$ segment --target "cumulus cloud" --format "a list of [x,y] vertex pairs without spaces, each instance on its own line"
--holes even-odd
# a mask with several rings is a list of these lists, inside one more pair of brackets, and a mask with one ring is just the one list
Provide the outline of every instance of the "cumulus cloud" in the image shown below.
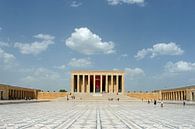
[[150,48],[144,49],[138,51],[136,55],[134,57],[138,60],[145,58],[148,55],[150,55],[150,58],[153,58],[160,55],[181,55],[185,52],[175,43],[171,42],[169,43],[159,43],[152,46],[154,47]]
[[65,70],[66,66],[65,64],[62,65],[53,67],[60,70]]
[[113,53],[115,52],[114,47],[114,43],[110,41],[109,42],[105,42],[97,35],[91,32],[88,28],[84,27],[80,27],[82,28],[77,28],[76,27],[75,32],[73,32],[69,38],[67,38],[65,42],[66,46],[67,46],[73,50],[74,50],[81,53],[86,55],[99,54],[103,53],[104,54],[108,54]]
[[93,65],[92,64],[91,60],[89,59],[91,58],[83,58],[75,59],[77,58],[72,58],[68,64],[69,66],[76,67],[85,67]]
[[179,61],[174,63],[172,62],[168,62],[165,66],[165,70],[171,72],[185,72],[194,71],[195,69],[195,63],[188,62],[184,61]]
[[9,47],[10,45],[10,44],[6,42],[0,41],[0,47]]
[[0,47],[0,62],[4,64],[9,64],[13,63],[14,59],[15,61],[15,56],[12,54],[6,52],[2,49]]
[[72,7],[76,7],[74,8],[81,6],[83,4],[81,2],[73,1],[70,6]]
[[44,51],[46,51],[49,45],[54,44],[54,41],[53,41],[55,37],[47,34],[37,34],[39,35],[34,35],[33,37],[40,40],[41,41],[35,41],[31,43],[20,43],[18,42],[14,44],[14,47],[18,48],[22,54],[31,54],[35,55],[39,54]]
[[107,0],[109,5],[115,5],[124,4],[122,3],[127,4],[135,4],[144,5],[144,0]]
[[36,68],[38,69],[34,69],[32,70],[33,69],[29,69],[33,71],[31,72],[32,73],[28,75],[22,79],[22,81],[30,83],[32,82],[36,82],[42,80],[40,81],[45,81],[47,82],[48,80],[52,81],[50,80],[55,80],[60,78],[60,75],[57,73],[48,69],[44,68]]
[[141,77],[145,75],[144,71],[140,68],[125,68],[125,74],[126,74],[128,78],[133,79],[133,78],[137,78]]

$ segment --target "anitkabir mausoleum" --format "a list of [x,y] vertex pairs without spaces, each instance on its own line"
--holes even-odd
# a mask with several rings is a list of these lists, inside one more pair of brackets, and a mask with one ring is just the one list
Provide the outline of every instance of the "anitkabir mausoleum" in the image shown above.
[[118,70],[78,70],[74,71],[71,71],[70,90],[70,92],[42,92],[41,90],[37,89],[27,88],[16,86],[12,86],[8,85],[0,84],[0,100],[6,100],[27,99],[55,99],[61,97],[66,97],[70,93],[73,95],[77,95],[77,98],[83,98],[86,96],[85,95],[90,97],[92,99],[94,98],[91,96],[101,96],[106,98],[107,97],[114,96],[118,98],[119,97],[123,98],[128,96],[132,98],[136,98],[142,100],[151,100],[176,101],[184,101],[182,100],[191,101],[195,101],[195,86],[186,86],[178,88],[166,89],[164,89],[148,92],[125,91],[125,81],[124,77],[125,75],[124,71]]
[[86,70],[84,71],[72,71],[71,74],[71,92],[74,93],[118,93],[124,94],[125,90],[124,83],[124,71],[115,70],[105,71],[90,71]]

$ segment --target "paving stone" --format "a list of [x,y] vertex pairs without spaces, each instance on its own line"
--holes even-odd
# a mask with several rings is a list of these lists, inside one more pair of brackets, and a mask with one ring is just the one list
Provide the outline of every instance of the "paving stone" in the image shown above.
[[54,102],[38,103],[24,104],[2,105],[0,107],[0,129],[61,129],[65,128],[76,129],[94,129],[98,126],[104,129],[118,129],[116,128],[125,129],[129,128],[148,129],[176,129],[174,128],[183,129],[195,129],[195,117],[194,113],[195,111],[195,107],[193,106],[172,105],[166,104],[162,109],[159,104],[156,106],[142,102],[79,102],[60,102],[56,101]]

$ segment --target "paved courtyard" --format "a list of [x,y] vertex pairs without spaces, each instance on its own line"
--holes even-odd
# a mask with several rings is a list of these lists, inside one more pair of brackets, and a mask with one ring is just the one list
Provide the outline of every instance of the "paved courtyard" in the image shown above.
[[116,128],[120,129],[124,128],[141,129],[145,128],[146,129],[195,129],[195,106],[185,106],[172,104],[166,105],[162,108],[159,105],[155,106],[152,104],[148,104],[145,102],[72,102],[60,102],[48,102],[40,103],[22,104],[0,105],[0,129],[67,129],[65,128],[73,129],[77,129],[82,128],[91,129],[96,128],[101,129],[109,129]]

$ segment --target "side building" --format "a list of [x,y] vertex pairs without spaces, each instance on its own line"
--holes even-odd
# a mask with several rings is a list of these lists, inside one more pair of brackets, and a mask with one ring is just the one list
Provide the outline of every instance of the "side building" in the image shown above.
[[176,100],[174,101],[181,100],[179,101],[184,100],[191,101],[195,101],[195,86],[185,86],[187,87],[182,87],[178,88],[168,89],[160,90],[161,98],[163,100]]
[[0,100],[10,100],[25,99],[37,99],[38,93],[38,92],[42,91],[38,89],[24,88],[25,87],[12,86],[8,85],[0,84]]
[[100,93],[109,93],[124,94],[125,90],[124,81],[124,71],[115,70],[97,71],[85,70],[81,70],[83,71],[72,71],[71,74],[71,93],[93,93],[91,94]]

